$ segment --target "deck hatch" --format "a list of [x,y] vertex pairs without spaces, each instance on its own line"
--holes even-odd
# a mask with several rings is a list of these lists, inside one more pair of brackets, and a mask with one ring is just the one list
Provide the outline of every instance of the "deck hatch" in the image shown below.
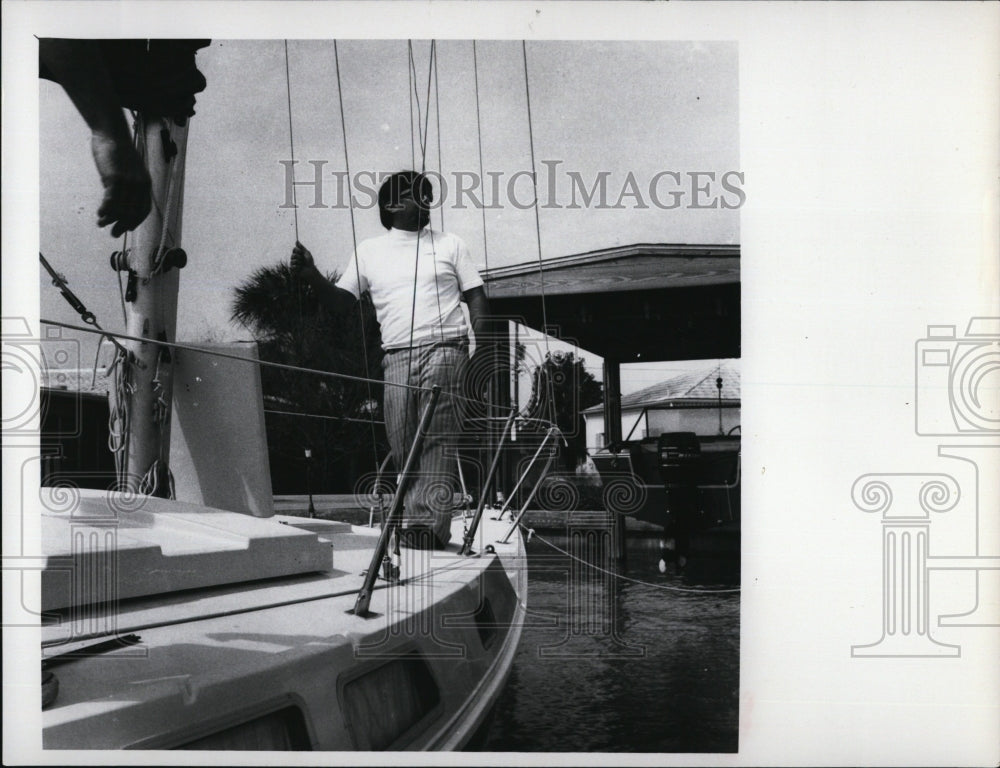
[[311,747],[306,726],[301,712],[296,706],[289,706],[186,743],[175,748],[179,750],[239,750],[262,751],[310,751]]
[[426,662],[415,650],[379,666],[345,683],[343,690],[343,701],[348,723],[358,749],[382,750],[390,748],[410,729],[436,708],[441,699],[440,691]]

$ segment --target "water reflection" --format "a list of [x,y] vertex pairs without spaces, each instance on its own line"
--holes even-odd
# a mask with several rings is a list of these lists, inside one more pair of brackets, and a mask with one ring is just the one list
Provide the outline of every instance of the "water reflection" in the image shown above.
[[494,751],[575,751],[734,752],[737,748],[739,665],[739,593],[692,593],[673,589],[688,589],[670,563],[663,574],[657,569],[661,555],[656,539],[630,538],[627,565],[621,569],[612,559],[609,539],[577,530],[542,534],[548,542],[581,558],[586,564],[555,550],[537,537],[528,543],[530,612],[508,685],[498,703],[495,720],[482,748]]

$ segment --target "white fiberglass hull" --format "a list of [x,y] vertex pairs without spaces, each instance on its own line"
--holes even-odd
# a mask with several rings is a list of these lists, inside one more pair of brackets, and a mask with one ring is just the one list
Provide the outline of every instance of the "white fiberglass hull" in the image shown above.
[[[369,619],[350,614],[377,538],[378,530],[294,517],[246,520],[275,526],[275,531],[304,528],[330,551],[329,569],[192,588],[56,610],[60,623],[43,629],[43,654],[59,688],[54,700],[43,712],[43,746],[47,749],[207,749],[390,750],[461,749],[484,723],[509,673],[524,621],[527,575],[522,538],[516,533],[507,545],[498,542],[510,523],[491,520],[486,512],[472,558],[458,555],[463,521],[454,521],[452,543],[446,551],[402,550],[401,584],[390,586],[380,579],[372,597]],[[139,637],[111,650],[86,657],[65,656],[129,634]],[[124,584],[131,577],[119,567],[113,577]]]

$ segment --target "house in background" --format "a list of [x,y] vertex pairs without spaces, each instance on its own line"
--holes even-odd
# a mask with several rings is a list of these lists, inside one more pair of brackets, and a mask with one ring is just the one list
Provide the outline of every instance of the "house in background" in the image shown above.
[[[733,432],[740,425],[741,413],[740,386],[740,359],[728,359],[708,364],[703,369],[678,375],[656,384],[621,397],[621,434],[625,439],[637,440],[669,432],[693,432],[700,436],[711,436]],[[583,410],[586,427],[588,453],[594,453],[607,445],[603,403]],[[721,378],[721,390],[717,382]]]

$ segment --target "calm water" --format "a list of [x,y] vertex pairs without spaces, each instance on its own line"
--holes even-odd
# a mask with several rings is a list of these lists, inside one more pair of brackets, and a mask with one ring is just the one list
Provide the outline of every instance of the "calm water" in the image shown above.
[[530,610],[515,662],[483,749],[497,751],[735,752],[737,748],[739,672],[739,593],[696,594],[665,589],[684,587],[671,562],[663,575],[658,570],[660,555],[657,540],[630,536],[627,563],[623,569],[616,566],[600,542],[550,531],[540,533],[547,541],[581,556],[587,562],[617,572],[635,582],[601,573],[553,550],[537,537],[528,543]]

